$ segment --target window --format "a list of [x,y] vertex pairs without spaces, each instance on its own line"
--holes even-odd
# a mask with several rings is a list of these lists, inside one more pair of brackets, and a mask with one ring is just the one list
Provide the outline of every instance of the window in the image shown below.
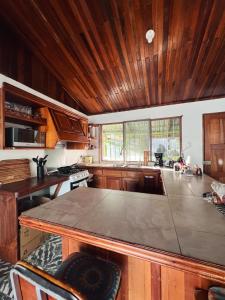
[[102,160],[117,161],[123,161],[122,148],[123,150],[123,125],[124,124],[120,123],[119,124],[115,124],[105,125],[102,126]]
[[102,125],[102,161],[131,161],[136,162],[144,160],[144,150],[150,150],[152,154],[152,158],[154,161],[154,152],[162,152],[164,155],[163,160],[171,159],[175,160],[180,156],[181,148],[181,117],[177,117],[173,118],[154,120],[134,121],[121,123]]
[[167,119],[151,120],[151,132],[152,158],[154,158],[154,153],[157,152],[163,153],[163,159],[166,160],[176,160],[179,158],[180,154],[181,145],[180,144],[181,140],[180,135],[181,137],[181,118],[169,118]]
[[125,149],[126,161],[143,161],[144,159],[144,152],[145,150],[149,150],[149,132],[150,134],[149,127],[149,121],[136,121],[132,122],[129,122],[125,123]]

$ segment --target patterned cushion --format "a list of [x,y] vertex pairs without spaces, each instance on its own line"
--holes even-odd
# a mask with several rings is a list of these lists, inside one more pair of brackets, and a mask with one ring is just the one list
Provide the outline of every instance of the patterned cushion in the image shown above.
[[58,236],[53,235],[48,239],[39,247],[34,251],[26,258],[24,260],[28,263],[45,271],[51,275],[54,275],[62,263],[62,245],[61,238]]
[[0,299],[12,299],[13,295],[10,283],[9,277],[9,273],[12,267],[12,265],[11,264],[0,259],[0,295],[1,296]]
[[225,300],[225,288],[219,287],[212,287],[209,289],[208,298],[210,300]]
[[0,299],[3,300],[10,300],[13,298],[1,292],[0,293]]
[[[62,263],[62,247],[61,238],[57,236],[52,235],[49,239],[45,241],[42,245],[31,253],[28,257],[24,259],[28,263],[41,269],[52,275],[54,275],[57,270]],[[11,264],[4,262],[0,259],[0,300],[4,300],[13,299],[13,294],[9,277],[9,273],[12,266]]]
[[119,267],[115,264],[111,262],[101,259],[82,253],[74,253],[67,259],[63,263],[59,270],[55,275],[56,278],[70,284],[83,294],[89,300],[111,300],[115,299],[119,286],[121,273]]

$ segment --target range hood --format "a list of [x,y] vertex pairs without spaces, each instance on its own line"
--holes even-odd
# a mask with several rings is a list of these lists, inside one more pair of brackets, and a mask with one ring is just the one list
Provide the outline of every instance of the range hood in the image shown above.
[[82,144],[88,143],[88,135],[87,137],[88,129],[88,125],[87,120],[71,115],[68,113],[48,108],[43,108],[42,113],[47,118],[48,122],[48,128],[46,137],[47,141],[48,148],[54,148],[58,144],[65,144],[66,142],[75,143],[84,143]]

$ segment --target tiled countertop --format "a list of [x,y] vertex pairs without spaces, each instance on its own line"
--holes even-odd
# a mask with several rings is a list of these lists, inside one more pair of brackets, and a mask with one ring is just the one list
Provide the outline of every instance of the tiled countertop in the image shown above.
[[169,253],[174,253],[208,262],[219,264],[225,266],[225,257],[224,253],[225,245],[225,219],[223,215],[218,212],[214,206],[203,199],[201,194],[210,190],[210,185],[213,179],[207,176],[199,177],[187,177],[183,175],[176,174],[171,170],[162,170],[162,175],[166,191],[166,196],[101,189],[87,188],[80,188],[63,195],[59,197],[55,200],[41,206],[25,212],[23,215],[35,219],[65,227],[77,229],[96,235],[107,238],[124,241],[130,243],[165,251]]

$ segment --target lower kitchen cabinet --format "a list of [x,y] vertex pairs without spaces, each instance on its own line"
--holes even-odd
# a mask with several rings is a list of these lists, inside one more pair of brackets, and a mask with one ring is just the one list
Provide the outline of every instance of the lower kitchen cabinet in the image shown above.
[[122,179],[117,177],[113,177],[107,176],[106,179],[106,188],[116,190],[123,190],[122,181]]
[[139,192],[157,194],[163,194],[162,183],[160,179],[160,171],[150,170],[145,171],[133,170],[126,170],[122,171],[115,168],[111,169],[97,168],[89,168],[89,172],[94,175],[93,180],[91,186],[97,188],[103,188],[117,190],[121,190],[135,192]]
[[140,190],[140,179],[138,178],[124,178],[122,179],[123,185],[123,190],[128,191],[135,192],[139,192]]
[[92,185],[90,186],[97,188],[106,188],[106,178],[107,177],[103,176],[94,175]]

